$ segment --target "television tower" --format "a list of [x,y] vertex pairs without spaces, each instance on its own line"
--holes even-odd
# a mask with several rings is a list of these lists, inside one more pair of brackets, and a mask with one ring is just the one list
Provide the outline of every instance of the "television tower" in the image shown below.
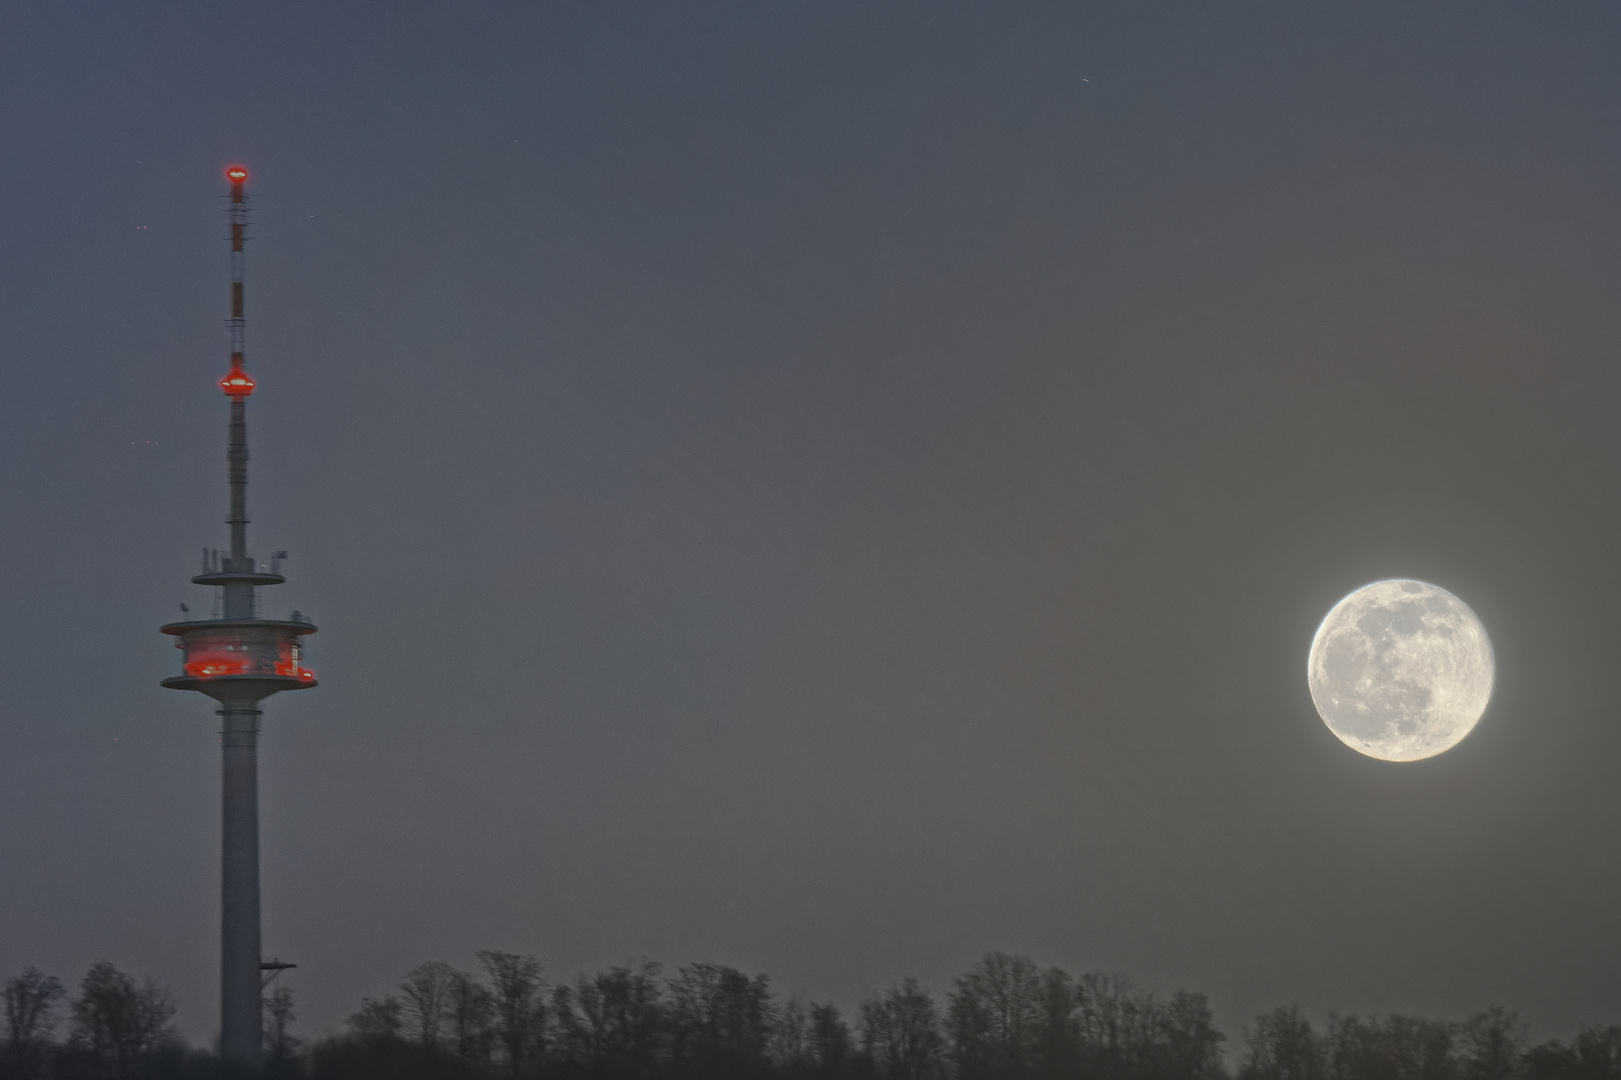
[[231,296],[231,370],[218,384],[230,400],[228,459],[230,553],[204,550],[203,571],[192,583],[218,587],[222,594],[213,618],[170,623],[161,627],[184,653],[183,674],[162,681],[163,687],[201,692],[217,700],[223,723],[221,950],[221,1054],[224,1059],[253,1069],[261,1063],[262,1051],[260,907],[256,752],[261,700],[279,691],[313,687],[317,681],[300,659],[300,639],[317,628],[295,612],[289,621],[259,618],[257,588],[284,583],[279,553],[266,565],[259,564],[247,549],[246,485],[248,459],[245,406],[256,385],[244,370],[243,262],[247,169],[234,165],[225,172],[230,182]]

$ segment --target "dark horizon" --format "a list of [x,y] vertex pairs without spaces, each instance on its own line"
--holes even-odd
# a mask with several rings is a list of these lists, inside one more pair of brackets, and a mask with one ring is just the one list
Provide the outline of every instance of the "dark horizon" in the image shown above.
[[437,960],[419,964],[388,994],[362,1000],[341,1031],[312,1037],[297,1032],[297,999],[288,987],[270,979],[264,997],[265,1058],[248,1069],[223,1039],[216,1052],[187,1046],[172,1024],[175,1009],[169,989],[99,962],[74,989],[32,967],[3,985],[7,1037],[0,1045],[0,1079],[65,1080],[111,1076],[195,1080],[250,1077],[276,1080],[714,1080],[1397,1080],[1611,1080],[1621,1076],[1621,1024],[1586,1025],[1569,1040],[1533,1040],[1517,1011],[1494,1005],[1460,1019],[1331,1013],[1315,1022],[1296,1005],[1280,1005],[1252,1019],[1236,1039],[1217,1028],[1207,995],[1183,989],[1167,995],[1138,986],[1125,973],[1089,972],[1076,975],[1022,956],[987,952],[938,995],[911,976],[866,992],[856,1009],[780,995],[767,976],[707,962],[668,968],[646,957],[568,979],[548,979],[540,957],[483,949],[473,972]]
[[[319,689],[268,701],[260,750],[265,954],[292,961],[306,1035],[331,1028],[428,956],[470,968],[481,948],[540,955],[565,974],[644,955],[770,973],[781,992],[846,1006],[908,974],[939,992],[987,950],[1205,992],[1228,1035],[1272,1006],[1461,1018],[1494,1001],[1519,1008],[1538,1040],[1621,1017],[1614,776],[1620,464],[1612,417],[1620,397],[1620,13],[1607,5],[1262,10],[947,2],[766,8],[718,0],[663,7],[291,3],[258,10],[19,3],[0,16],[0,357],[4,357],[0,674],[0,971],[82,972],[101,959],[173,987],[182,1033],[201,1046],[216,1034],[219,723],[206,704],[158,688],[179,657],[154,626],[210,602],[189,580],[200,548],[223,546],[224,167],[253,170],[247,349],[254,393],[250,507],[257,551],[292,551],[274,613],[307,612]],[[1477,730],[1440,757],[1400,766],[1359,758],[1318,720],[1304,676],[1313,629],[1335,601],[1370,580],[1429,580],[1468,603],[1492,637],[1497,689]]]

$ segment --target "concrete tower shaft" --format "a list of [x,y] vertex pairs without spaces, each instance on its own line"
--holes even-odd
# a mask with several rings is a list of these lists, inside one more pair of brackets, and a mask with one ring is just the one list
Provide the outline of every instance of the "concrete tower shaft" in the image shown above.
[[219,385],[231,402],[227,454],[229,555],[205,551],[203,572],[191,581],[222,590],[221,618],[171,623],[161,627],[184,653],[183,674],[162,681],[164,687],[200,692],[217,700],[222,721],[221,1054],[230,1061],[253,1070],[262,1059],[260,903],[257,768],[260,701],[274,693],[317,685],[301,656],[300,640],[317,628],[296,615],[287,621],[258,618],[257,588],[285,582],[277,564],[261,568],[248,551],[246,498],[248,457],[246,403],[256,386],[244,369],[243,256],[246,220],[246,169],[235,165],[226,172],[231,184],[231,368]]

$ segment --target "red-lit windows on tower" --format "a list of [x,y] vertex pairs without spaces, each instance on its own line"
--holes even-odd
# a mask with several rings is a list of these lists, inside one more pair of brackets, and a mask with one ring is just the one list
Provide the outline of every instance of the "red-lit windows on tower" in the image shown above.
[[187,674],[201,678],[211,678],[221,676],[247,674],[251,661],[243,646],[231,645],[218,645],[206,648],[188,648],[184,669]]
[[304,624],[286,624],[262,622],[257,625],[213,626],[174,624],[169,630],[179,638],[175,645],[185,653],[183,665],[186,675],[200,679],[210,679],[230,676],[292,678],[311,684],[316,676],[304,663],[298,636],[308,632]]
[[274,671],[281,676],[295,677],[307,681],[313,680],[314,675],[311,670],[302,666],[300,656],[301,648],[297,641],[283,643]]

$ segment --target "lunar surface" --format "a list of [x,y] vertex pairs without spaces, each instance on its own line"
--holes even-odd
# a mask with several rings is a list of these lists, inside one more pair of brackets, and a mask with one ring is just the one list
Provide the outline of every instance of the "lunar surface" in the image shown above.
[[1315,634],[1308,663],[1308,679],[1313,701],[1329,729],[1347,745],[1364,754],[1388,761],[1411,761],[1431,757],[1453,747],[1471,731],[1486,708],[1494,683],[1494,656],[1485,629],[1466,603],[1437,586],[1414,580],[1387,580],[1370,584],[1346,596],[1328,614]]

